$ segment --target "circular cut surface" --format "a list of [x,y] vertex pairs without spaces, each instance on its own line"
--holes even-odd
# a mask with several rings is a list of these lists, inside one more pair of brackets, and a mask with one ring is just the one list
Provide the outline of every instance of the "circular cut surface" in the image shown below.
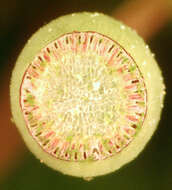
[[43,150],[59,159],[72,161],[93,160],[102,160],[119,152],[129,144],[142,126],[146,112],[146,89],[142,75],[132,57],[116,42],[105,36],[95,32],[75,32],[66,34],[49,44],[36,55],[33,61],[28,67],[25,73],[20,89],[20,104],[27,127],[33,137],[42,148]]

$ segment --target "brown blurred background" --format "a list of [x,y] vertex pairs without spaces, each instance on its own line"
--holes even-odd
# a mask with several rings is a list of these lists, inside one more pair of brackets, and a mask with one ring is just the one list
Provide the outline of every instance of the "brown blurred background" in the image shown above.
[[[170,6],[171,0],[93,0],[44,0],[2,0],[0,6],[0,91],[0,143],[2,147],[0,151],[0,189],[5,190],[25,190],[30,189],[34,190],[51,188],[56,189],[62,188],[63,189],[71,188],[78,189],[106,189],[108,188],[134,190],[150,190],[154,189],[158,190],[163,189],[168,190],[172,190],[172,128],[170,122],[170,115],[172,111],[171,97],[172,97],[171,85],[172,79],[172,63],[171,59],[172,51],[172,19],[171,21],[172,9]],[[43,25],[47,23],[54,18],[69,13],[80,11],[96,11],[105,13],[117,18],[135,29],[147,42],[154,53],[160,67],[163,73],[167,90],[167,95],[165,101],[165,105],[161,121],[157,131],[146,148],[137,159],[115,173],[100,177],[88,183],[82,180],[60,174],[39,163],[35,158],[28,150],[25,146],[16,128],[10,121],[9,83],[12,69],[21,50],[28,39],[33,33]]]

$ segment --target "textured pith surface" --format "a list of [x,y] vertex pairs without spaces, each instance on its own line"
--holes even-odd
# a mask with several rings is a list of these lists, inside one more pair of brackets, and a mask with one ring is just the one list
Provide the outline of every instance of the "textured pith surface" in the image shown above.
[[[81,177],[90,177],[107,174],[120,168],[120,167],[134,159],[143,149],[155,130],[159,120],[162,107],[164,92],[164,87],[160,71],[148,47],[140,37],[133,31],[119,22],[105,15],[97,13],[79,13],[77,14],[68,15],[57,19],[45,26],[32,36],[21,53],[14,68],[11,83],[11,105],[13,118],[24,140],[29,148],[36,156],[38,158],[51,167],[66,174]],[[138,134],[128,146],[122,151],[115,155],[103,160],[95,161],[84,161],[86,162],[74,161],[68,162],[55,158],[43,151],[30,134],[27,129],[19,101],[20,93],[20,88],[25,72],[29,65],[34,59],[35,55],[50,43],[62,35],[73,32],[74,31],[79,31],[83,32],[88,31],[94,31],[109,37],[122,45],[125,49],[134,59],[137,64],[139,69],[142,73],[147,90],[147,113],[143,125]]]
[[76,32],[64,35],[47,46],[36,56],[34,60],[25,73],[21,87],[21,105],[26,123],[32,135],[45,151],[60,159],[80,161],[81,160],[100,160],[112,155],[120,151],[131,142],[134,136],[143,123],[146,111],[146,91],[142,76],[133,59],[116,43],[112,40],[104,36],[94,32]]

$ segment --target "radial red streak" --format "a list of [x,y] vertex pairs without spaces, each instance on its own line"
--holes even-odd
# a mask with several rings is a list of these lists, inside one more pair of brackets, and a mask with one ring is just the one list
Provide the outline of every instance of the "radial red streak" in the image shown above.
[[94,40],[94,45],[93,50],[96,51],[97,47],[98,39],[96,37]]
[[45,52],[44,51],[43,55],[46,61],[49,62],[50,62],[50,56]]
[[138,94],[133,94],[135,95],[130,95],[129,97],[130,99],[143,100],[143,98]]
[[85,36],[85,40],[83,44],[83,51],[86,51],[88,39],[88,34],[86,32]]
[[59,39],[57,42],[62,50],[65,50],[63,46],[62,45],[61,41]]
[[56,50],[53,50],[53,54],[57,61],[59,59],[59,55]]
[[125,85],[125,89],[131,89],[137,86],[134,84],[126,86]]
[[51,131],[45,135],[45,138],[49,138],[49,137],[56,132],[53,131]]
[[128,81],[132,79],[132,76],[129,74],[126,75],[122,78],[126,81]]
[[73,33],[72,36],[70,38],[72,45],[71,47],[72,51],[76,53],[77,51],[76,39]]
[[103,152],[103,146],[100,142],[99,144],[99,148],[100,152]]
[[139,120],[135,117],[130,115],[125,116],[131,121],[135,122]]
[[73,151],[75,147],[75,144],[73,144],[71,148],[72,148]]
[[124,71],[122,70],[125,70],[127,66],[125,64],[124,66],[118,69],[117,71],[121,73],[122,72]]
[[104,44],[103,44],[100,51],[100,55],[102,55],[102,57],[107,49],[107,46]]
[[55,138],[52,144],[52,148],[55,148],[59,142],[59,139],[56,138],[56,140]]
[[117,48],[116,48],[113,53],[108,62],[109,65],[113,65],[113,59],[114,57],[117,53],[119,49]]
[[35,78],[38,78],[39,76],[39,75],[36,71],[35,72],[33,68],[29,68],[28,70],[28,74]]
[[36,67],[40,69],[40,71],[42,71],[43,73],[44,69],[40,64],[40,60],[35,60],[33,63]]

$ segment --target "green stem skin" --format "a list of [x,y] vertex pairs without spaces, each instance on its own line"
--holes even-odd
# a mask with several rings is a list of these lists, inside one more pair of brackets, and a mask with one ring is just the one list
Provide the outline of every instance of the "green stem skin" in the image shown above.
[[[137,34],[137,33],[127,26],[120,22],[110,17],[100,13],[92,13],[84,12],[82,13],[76,13],[60,17],[54,20],[37,31],[28,41],[18,58],[12,74],[10,88],[11,106],[12,116],[17,127],[30,151],[42,162],[54,169],[68,175],[90,179],[97,176],[107,174],[115,171],[131,161],[138,156],[138,155],[144,148],[152,136],[157,127],[160,117],[164,99],[165,89],[161,72],[149,48],[141,38]],[[42,149],[30,134],[26,126],[20,106],[19,99],[20,86],[22,81],[23,76],[28,66],[32,61],[37,53],[48,44],[64,34],[73,32],[74,31],[78,31],[82,32],[87,31],[94,31],[109,37],[117,42],[133,57],[141,72],[142,73],[147,90],[147,114],[145,120],[141,129],[132,142],[122,151],[115,155],[103,160],[91,161],[64,161],[51,156]]]

